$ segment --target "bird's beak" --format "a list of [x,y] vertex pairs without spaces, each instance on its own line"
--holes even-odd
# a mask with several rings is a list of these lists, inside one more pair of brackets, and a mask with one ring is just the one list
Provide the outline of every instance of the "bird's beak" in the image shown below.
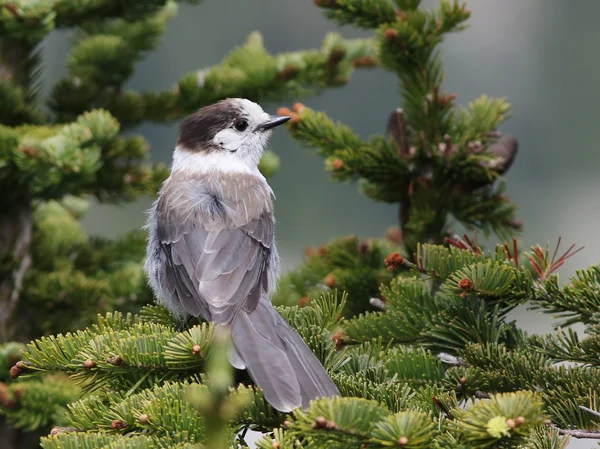
[[257,126],[256,129],[257,130],[265,131],[285,123],[292,117],[288,116],[279,116],[271,115],[269,119],[269,120],[266,121]]

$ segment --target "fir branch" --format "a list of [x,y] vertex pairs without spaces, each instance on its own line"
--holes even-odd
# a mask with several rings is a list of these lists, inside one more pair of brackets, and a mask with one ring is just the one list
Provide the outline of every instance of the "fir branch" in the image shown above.
[[[369,39],[344,40],[337,34],[330,34],[325,38],[321,49],[271,55],[264,48],[261,34],[253,33],[249,37],[245,45],[234,50],[218,65],[185,75],[172,90],[161,92],[116,92],[106,89],[94,82],[72,76],[63,80],[57,84],[52,94],[51,106],[60,121],[69,121],[92,105],[105,109],[115,116],[124,127],[132,126],[146,120],[157,122],[169,122],[180,118],[204,106],[232,96],[248,98],[254,101],[265,102],[314,89],[338,86],[346,83],[352,72],[354,66],[363,67],[375,64],[375,48]],[[89,67],[94,70],[105,70],[99,62],[89,61]],[[118,51],[111,51],[107,57],[116,57]]]
[[389,0],[370,0],[366,1],[356,0],[316,0],[315,4],[325,9],[325,15],[330,19],[342,25],[347,24],[352,24],[364,28],[376,28],[382,24],[392,22],[396,19],[396,12]]

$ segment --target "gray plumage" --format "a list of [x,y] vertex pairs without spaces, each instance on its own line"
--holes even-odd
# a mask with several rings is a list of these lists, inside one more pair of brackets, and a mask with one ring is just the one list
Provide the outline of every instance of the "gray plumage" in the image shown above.
[[[315,356],[300,337],[271,305],[270,296],[276,285],[280,263],[274,239],[274,220],[271,188],[251,162],[249,170],[236,170],[219,160],[216,169],[186,169],[183,161],[164,183],[150,212],[148,222],[149,235],[146,268],[150,282],[160,301],[176,314],[198,316],[229,328],[236,349],[230,356],[231,364],[239,369],[246,368],[257,386],[264,390],[265,397],[277,410],[288,411],[300,406],[307,407],[310,400],[317,397],[339,395],[339,391]],[[227,146],[227,159],[235,152],[246,160],[256,160],[251,148],[243,148],[247,139],[266,143],[268,135],[241,137],[239,141],[216,130],[202,132],[212,139],[211,145],[196,144],[193,148],[178,148],[184,160],[206,149],[218,153],[221,139]],[[227,120],[205,119],[205,123],[229,124],[238,119],[231,104],[226,105]],[[242,107],[237,111],[251,123],[258,119]],[[194,141],[188,129],[179,131],[189,141]],[[215,106],[210,110],[196,113],[215,114]],[[187,120],[196,126],[204,120]],[[263,132],[256,126],[255,133]]]

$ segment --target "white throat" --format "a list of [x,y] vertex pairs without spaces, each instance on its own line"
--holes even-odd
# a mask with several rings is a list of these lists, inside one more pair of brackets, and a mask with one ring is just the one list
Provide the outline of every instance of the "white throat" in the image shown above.
[[186,172],[192,174],[204,174],[216,171],[231,173],[245,173],[257,175],[264,178],[255,164],[239,157],[235,154],[224,151],[212,152],[207,154],[205,153],[183,150],[179,147],[176,147],[173,154],[171,172]]

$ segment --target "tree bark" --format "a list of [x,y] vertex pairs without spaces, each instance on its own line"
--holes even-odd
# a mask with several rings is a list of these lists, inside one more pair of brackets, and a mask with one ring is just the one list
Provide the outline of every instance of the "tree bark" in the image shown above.
[[0,217],[0,307],[0,344],[11,340],[14,336],[14,317],[22,290],[24,277],[31,263],[31,257],[29,252],[32,236],[32,217],[30,204],[26,204]]

